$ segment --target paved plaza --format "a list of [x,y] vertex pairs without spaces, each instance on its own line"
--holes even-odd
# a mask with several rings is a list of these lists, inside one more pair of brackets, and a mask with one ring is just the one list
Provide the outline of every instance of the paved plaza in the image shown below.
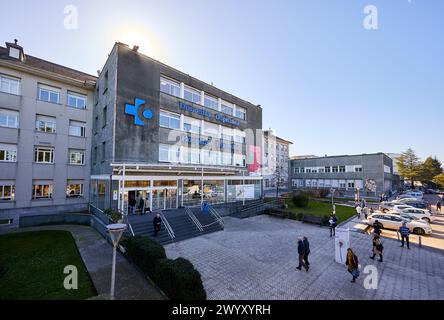
[[[385,255],[383,263],[369,259],[371,252],[371,236],[356,232],[351,233],[351,244],[359,258],[361,266],[374,265],[378,268],[379,277],[378,290],[366,290],[363,285],[364,275],[361,268],[361,276],[356,284],[350,283],[351,277],[345,266],[334,262],[334,239],[329,237],[328,229],[291,220],[285,220],[263,215],[243,220],[227,217],[224,231],[211,234],[166,246],[168,258],[184,257],[192,261],[201,273],[209,299],[380,299],[444,299],[444,267],[444,251],[431,250],[413,245],[411,250],[401,248],[396,240],[384,239]],[[311,251],[310,259],[311,267],[309,272],[295,270],[297,263],[297,254],[296,245],[298,236],[306,236],[310,239]]]

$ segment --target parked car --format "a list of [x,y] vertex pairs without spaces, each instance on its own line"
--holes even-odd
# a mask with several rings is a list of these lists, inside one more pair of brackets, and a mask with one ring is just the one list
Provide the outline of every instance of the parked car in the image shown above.
[[432,213],[428,210],[424,209],[420,209],[412,207],[408,208],[407,208],[396,211],[389,211],[388,213],[406,214],[410,216],[412,216],[418,219],[423,220],[429,223],[435,220],[435,218]]
[[421,220],[416,220],[412,218],[410,219],[404,215],[403,217],[397,214],[385,213],[380,212],[376,212],[368,217],[367,222],[372,226],[376,220],[381,223],[383,228],[388,229],[398,230],[402,226],[403,222],[406,222],[406,226],[410,229],[411,232],[419,235],[423,235],[427,234],[428,235],[432,234],[432,229],[429,223],[425,221]]
[[417,191],[413,192],[409,192],[405,194],[408,195],[419,200],[422,200],[423,199],[423,195],[424,193],[420,191]]
[[428,209],[427,206],[427,204],[423,201],[406,201],[402,203],[416,208],[423,209]]
[[407,198],[404,198],[397,200],[398,202],[402,203],[410,201],[418,202],[418,199],[410,197],[405,197]]
[[389,211],[393,211],[398,213],[402,212],[404,209],[413,208],[413,209],[415,208],[409,205],[401,204],[398,205],[394,205]]

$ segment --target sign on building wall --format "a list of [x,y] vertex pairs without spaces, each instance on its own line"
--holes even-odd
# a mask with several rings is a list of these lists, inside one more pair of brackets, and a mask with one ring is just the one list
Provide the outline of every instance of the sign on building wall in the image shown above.
[[245,199],[254,199],[255,184],[251,185],[236,185],[236,199],[240,200]]

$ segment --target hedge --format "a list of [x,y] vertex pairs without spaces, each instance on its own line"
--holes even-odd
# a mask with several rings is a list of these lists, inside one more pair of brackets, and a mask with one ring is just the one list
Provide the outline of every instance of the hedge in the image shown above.
[[203,286],[200,274],[194,267],[192,263],[186,259],[180,258],[173,260],[167,259],[164,248],[159,244],[148,237],[135,236],[121,241],[126,250],[126,255],[172,300],[201,300],[206,299],[206,293]]

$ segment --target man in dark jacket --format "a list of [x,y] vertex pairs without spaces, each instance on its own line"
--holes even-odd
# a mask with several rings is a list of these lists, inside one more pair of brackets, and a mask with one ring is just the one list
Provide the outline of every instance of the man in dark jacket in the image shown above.
[[437,211],[441,212],[441,203],[439,199],[436,204],[436,209]]
[[376,219],[373,225],[374,232],[373,230],[373,232],[377,235],[381,235],[382,231],[381,230],[382,228],[382,224],[377,220]]
[[404,239],[405,239],[407,244],[407,248],[410,249],[409,246],[409,241],[410,229],[406,226],[406,222],[403,222],[402,226],[399,228],[399,232],[401,236],[401,239],[402,243],[400,247],[404,247]]
[[303,265],[306,270],[308,273],[308,266],[306,265],[304,261],[305,252],[305,248],[302,237],[298,239],[298,249],[299,261],[299,265],[296,269],[301,270]]
[[303,243],[305,251],[304,256],[304,261],[307,266],[307,270],[309,268],[310,264],[308,260],[308,257],[310,253],[310,247],[308,239],[305,235],[303,238]]
[[330,235],[330,237],[335,236],[335,229],[337,225],[338,220],[335,214],[336,213],[332,213],[329,219]]
[[154,234],[157,238],[158,233],[161,229],[161,226],[162,220],[159,213],[154,217],[153,221],[153,225],[155,234]]

